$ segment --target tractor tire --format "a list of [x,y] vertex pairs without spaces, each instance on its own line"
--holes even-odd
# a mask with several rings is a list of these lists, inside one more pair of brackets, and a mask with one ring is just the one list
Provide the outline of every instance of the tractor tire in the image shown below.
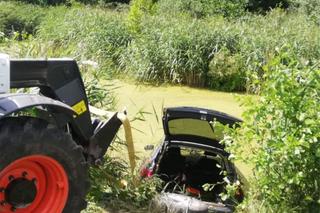
[[7,118],[0,121],[0,212],[31,213],[58,213],[62,212],[71,213],[77,213],[86,208],[86,203],[85,198],[89,188],[88,167],[82,152],[83,148],[74,142],[69,134],[42,120],[28,117],[16,117],[14,118]]

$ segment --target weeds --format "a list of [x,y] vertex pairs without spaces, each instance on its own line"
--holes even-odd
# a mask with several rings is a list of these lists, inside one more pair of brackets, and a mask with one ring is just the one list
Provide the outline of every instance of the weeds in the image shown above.
[[0,2],[0,6],[1,10],[0,15],[0,32],[4,33],[8,37],[13,36],[15,32],[34,35],[40,23],[43,19],[46,9],[41,9],[37,6],[21,4],[18,3]]
[[[81,6],[70,8],[59,6],[51,8],[45,8],[2,2],[4,14],[14,8],[18,12],[26,7],[32,7],[36,12],[30,15],[33,25],[33,30],[28,32],[35,34],[32,38],[26,35],[23,27],[18,33],[10,33],[21,39],[31,40],[21,44],[8,41],[4,42],[8,37],[0,35],[0,41],[9,45],[5,50],[18,48],[16,54],[22,57],[27,56],[42,56],[53,57],[70,56],[78,60],[92,60],[98,62],[101,69],[109,76],[119,75],[137,79],[142,82],[183,84],[200,87],[204,87],[228,91],[245,91],[258,92],[260,87],[253,82],[259,82],[263,74],[263,68],[276,53],[278,49],[285,45],[305,66],[312,66],[320,57],[320,31],[317,20],[317,14],[309,9],[313,4],[316,12],[318,7],[311,0],[306,3],[299,3],[301,9],[293,10],[286,10],[276,9],[269,12],[264,16],[245,13],[239,19],[225,18],[205,12],[206,15],[197,17],[181,9],[182,5],[191,7],[191,3],[187,1],[181,2],[163,0],[153,4],[149,1],[134,1],[128,16],[125,11],[119,12],[87,6]],[[0,16],[0,23],[9,22],[8,18]],[[201,1],[201,8],[205,11],[207,1]],[[45,12],[45,17],[38,18]],[[24,21],[26,27],[29,21]]]
[[303,13],[297,14],[288,14],[281,10],[274,10],[266,16],[251,16],[246,19],[231,22],[221,18],[208,18],[204,20],[196,20],[184,15],[178,16],[153,16],[143,21],[143,27],[139,37],[133,40],[128,47],[122,57],[122,64],[126,73],[142,81],[180,83],[194,86],[198,86],[230,91],[239,91],[247,89],[255,92],[256,88],[248,88],[251,83],[260,78],[263,73],[262,69],[272,55],[276,54],[277,49],[285,44],[290,49],[302,60],[310,65],[319,59],[320,30]]
[[[123,51],[131,40],[131,36],[125,26],[124,19],[124,15],[120,12],[107,11],[96,9],[87,10],[83,8],[68,9],[64,7],[57,7],[47,14],[46,20],[41,23],[38,34],[38,38],[45,41],[53,41],[57,47],[70,49],[73,56],[81,60],[91,59],[99,63],[108,72],[110,72],[118,67],[119,58]],[[59,25],[55,24],[59,21]]]
[[245,14],[246,4],[246,0],[201,0],[197,1],[187,0],[178,0],[174,1],[166,0],[161,0],[163,1],[158,1],[158,4],[156,6],[158,10],[158,13],[162,14],[167,13],[173,14],[174,13],[184,13],[189,15],[195,18],[203,18],[213,16],[221,16],[229,18],[239,17]]

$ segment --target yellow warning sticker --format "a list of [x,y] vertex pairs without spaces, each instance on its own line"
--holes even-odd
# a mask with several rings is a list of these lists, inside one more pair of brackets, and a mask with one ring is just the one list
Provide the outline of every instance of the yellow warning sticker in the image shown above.
[[82,100],[76,104],[72,106],[73,110],[79,115],[80,115],[88,110],[87,109],[85,102],[83,101],[85,100]]

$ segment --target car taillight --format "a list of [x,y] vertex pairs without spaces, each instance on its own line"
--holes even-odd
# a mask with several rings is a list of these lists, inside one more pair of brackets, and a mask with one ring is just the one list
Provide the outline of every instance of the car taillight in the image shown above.
[[237,202],[242,202],[244,198],[244,194],[242,189],[239,185],[235,193],[235,198],[239,201]]
[[144,178],[150,177],[154,174],[153,173],[152,169],[151,169],[144,167],[145,168],[141,169],[140,174],[140,176]]
[[192,187],[187,187],[186,190],[186,192],[194,196],[200,196],[201,193],[200,190],[197,189]]
[[151,177],[153,174],[153,166],[151,162],[149,160],[149,162],[147,161],[140,171],[140,176],[143,178]]

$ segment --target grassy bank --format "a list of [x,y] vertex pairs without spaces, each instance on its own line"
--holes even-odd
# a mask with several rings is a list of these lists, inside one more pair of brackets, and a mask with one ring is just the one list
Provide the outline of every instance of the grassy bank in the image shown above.
[[[49,57],[70,56],[80,60],[92,60],[98,63],[101,70],[109,76],[117,75],[122,77],[133,78],[144,82],[181,84],[227,91],[256,91],[260,88],[255,82],[263,77],[263,67],[274,57],[278,55],[278,49],[284,49],[293,54],[306,66],[313,66],[320,57],[320,36],[319,19],[314,14],[320,7],[317,3],[311,12],[305,8],[275,9],[263,15],[246,12],[234,15],[224,15],[217,12],[212,15],[212,9],[198,11],[194,5],[189,8],[179,1],[173,2],[164,0],[144,9],[149,4],[147,0],[134,8],[139,12],[132,12],[127,5],[110,9],[102,7],[78,5],[70,8],[65,6],[45,7],[5,2],[1,2],[0,32],[1,51],[12,52],[19,57],[42,56]],[[24,40],[24,45],[12,44],[12,40]]]

